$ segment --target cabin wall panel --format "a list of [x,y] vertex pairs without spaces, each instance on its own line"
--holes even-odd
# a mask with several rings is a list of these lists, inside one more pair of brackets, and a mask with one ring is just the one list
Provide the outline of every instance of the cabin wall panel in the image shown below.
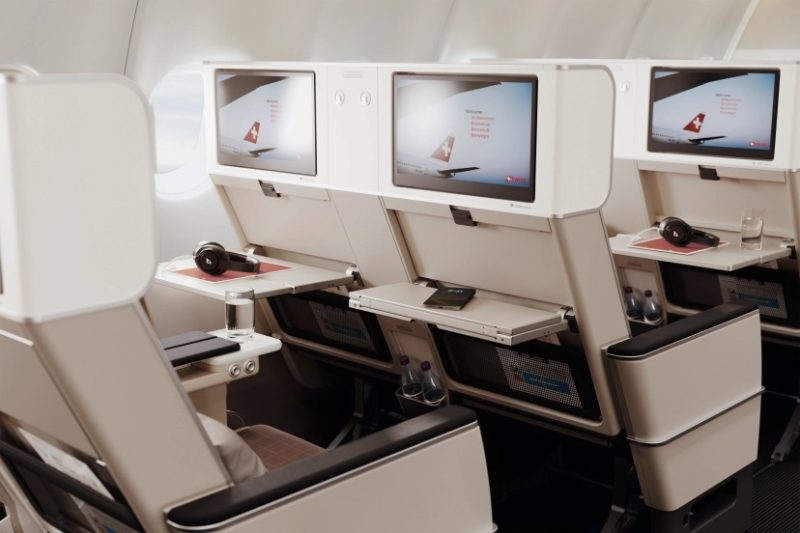
[[24,64],[44,73],[107,72],[123,73],[137,0],[1,0],[0,5],[0,64]]

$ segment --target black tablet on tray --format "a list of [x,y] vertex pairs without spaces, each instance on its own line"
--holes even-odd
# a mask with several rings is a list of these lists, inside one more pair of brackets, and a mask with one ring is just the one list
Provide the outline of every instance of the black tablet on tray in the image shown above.
[[475,289],[461,288],[438,288],[423,304],[425,307],[442,309],[459,310],[463,308],[472,298],[475,294]]

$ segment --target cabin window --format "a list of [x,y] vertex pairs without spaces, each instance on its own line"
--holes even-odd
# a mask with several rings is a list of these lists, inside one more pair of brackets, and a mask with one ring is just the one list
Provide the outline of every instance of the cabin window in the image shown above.
[[154,120],[156,159],[156,185],[159,196],[176,197],[195,194],[211,186],[210,181],[204,167],[202,144],[204,89],[203,79],[198,69],[186,68],[174,69],[157,84],[150,97]]

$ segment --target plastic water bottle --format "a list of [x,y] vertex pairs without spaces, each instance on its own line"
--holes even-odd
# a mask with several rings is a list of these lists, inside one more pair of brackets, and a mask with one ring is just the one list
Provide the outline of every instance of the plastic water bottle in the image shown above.
[[422,362],[420,367],[422,371],[422,397],[426,404],[433,405],[438,405],[444,399],[445,395],[441,382],[437,376],[432,373],[431,364],[427,361]]
[[422,385],[420,376],[410,363],[410,359],[404,355],[399,358],[401,369],[401,391],[402,395],[408,398],[413,398],[419,396],[422,392]]
[[646,323],[657,325],[662,322],[662,313],[659,304],[654,300],[652,290],[645,290],[645,300],[643,308],[643,316]]
[[626,286],[624,289],[624,302],[626,315],[630,319],[637,320],[641,320],[643,316],[643,311],[641,306],[633,291],[632,287]]

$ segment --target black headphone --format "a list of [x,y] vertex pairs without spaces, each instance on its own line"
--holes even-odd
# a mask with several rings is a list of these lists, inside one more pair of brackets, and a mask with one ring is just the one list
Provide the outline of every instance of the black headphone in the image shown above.
[[203,241],[198,244],[193,252],[194,261],[197,267],[205,273],[217,276],[222,274],[227,270],[252,273],[258,272],[260,267],[260,261],[244,254],[228,252],[219,243],[211,241]]
[[693,228],[687,223],[681,219],[676,217],[666,217],[660,223],[658,227],[658,232],[660,236],[670,243],[677,246],[686,246],[692,242],[709,245],[714,247],[718,246],[720,240],[718,236]]

